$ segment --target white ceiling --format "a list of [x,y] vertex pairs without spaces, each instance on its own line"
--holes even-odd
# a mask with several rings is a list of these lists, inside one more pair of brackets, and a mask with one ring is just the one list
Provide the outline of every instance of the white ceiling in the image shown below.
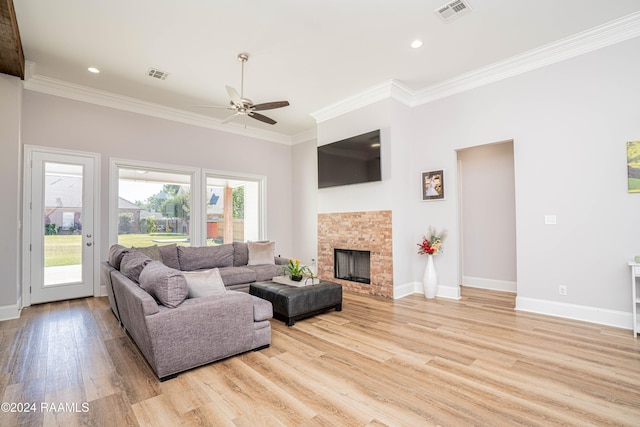
[[[263,112],[279,122],[271,126],[243,116],[239,123],[249,129],[266,130],[292,137],[312,130],[316,124],[311,114],[393,78],[411,90],[418,91],[463,74],[504,60],[630,14],[640,11],[640,0],[468,0],[472,12],[446,24],[433,12],[444,0],[110,0],[13,0],[26,59],[34,62],[37,75],[130,97],[215,118],[214,123],[228,115],[229,111],[192,108],[193,104],[228,105],[225,84],[240,90],[240,62],[235,58],[240,51],[251,55],[245,67],[245,96],[257,103],[281,100],[290,100],[290,107]],[[149,67],[171,73],[165,81],[146,76]],[[424,40],[424,46],[413,50],[409,44],[415,39]],[[87,72],[89,66],[100,68],[100,75]]]

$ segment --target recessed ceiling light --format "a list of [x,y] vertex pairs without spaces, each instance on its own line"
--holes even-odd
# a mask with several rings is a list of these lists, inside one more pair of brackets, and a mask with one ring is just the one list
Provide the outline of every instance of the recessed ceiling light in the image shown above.
[[411,47],[415,49],[420,48],[423,44],[424,43],[420,40],[415,40],[411,43]]
[[100,73],[100,70],[94,67],[89,67],[88,70],[89,72],[97,74],[98,73]]

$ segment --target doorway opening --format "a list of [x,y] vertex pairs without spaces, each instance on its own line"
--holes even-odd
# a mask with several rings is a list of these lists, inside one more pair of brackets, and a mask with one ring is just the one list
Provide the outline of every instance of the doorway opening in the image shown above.
[[473,147],[457,151],[458,169],[461,264],[460,276],[464,286],[512,292],[517,292],[515,185],[513,140]]

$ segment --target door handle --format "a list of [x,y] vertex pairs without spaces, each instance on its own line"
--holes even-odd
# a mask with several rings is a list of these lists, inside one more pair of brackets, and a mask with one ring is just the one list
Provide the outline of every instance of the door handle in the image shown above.
[[92,242],[87,242],[86,245],[88,246],[92,246]]

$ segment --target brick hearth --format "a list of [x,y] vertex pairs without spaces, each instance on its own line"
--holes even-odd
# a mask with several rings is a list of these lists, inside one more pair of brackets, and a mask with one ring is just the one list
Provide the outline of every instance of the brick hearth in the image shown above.
[[[318,215],[318,276],[322,279],[340,283],[344,289],[360,293],[393,298],[392,229],[392,211],[367,211],[365,212],[331,213]],[[371,251],[371,284],[366,284],[342,280],[334,278],[334,248]]]

